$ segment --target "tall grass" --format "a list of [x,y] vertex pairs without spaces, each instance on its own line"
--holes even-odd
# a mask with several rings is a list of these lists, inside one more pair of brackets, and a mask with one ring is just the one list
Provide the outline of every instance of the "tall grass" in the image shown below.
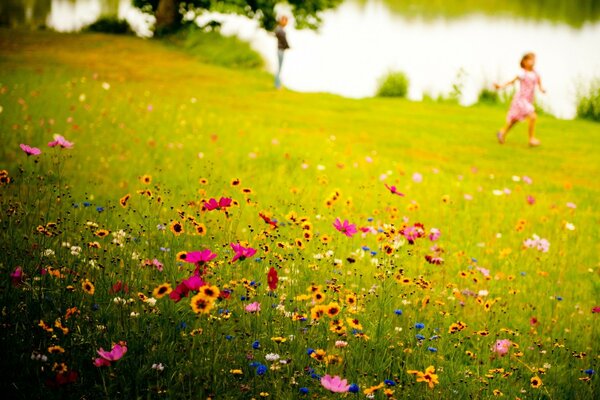
[[577,116],[580,118],[600,122],[600,80],[595,80],[590,87],[587,93],[581,93],[578,97],[577,112]]
[[404,98],[408,94],[409,84],[409,80],[406,74],[397,70],[396,72],[390,72],[381,78],[378,87],[376,95],[379,97],[397,97]]

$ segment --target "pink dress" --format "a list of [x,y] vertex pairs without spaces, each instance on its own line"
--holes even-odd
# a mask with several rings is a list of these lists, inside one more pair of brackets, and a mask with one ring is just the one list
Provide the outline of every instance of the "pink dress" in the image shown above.
[[520,84],[519,88],[512,101],[511,106],[506,118],[508,123],[522,120],[531,114],[535,111],[534,104],[533,106],[534,100],[535,87],[539,80],[539,75],[534,71],[526,71],[524,70],[519,74],[518,79]]

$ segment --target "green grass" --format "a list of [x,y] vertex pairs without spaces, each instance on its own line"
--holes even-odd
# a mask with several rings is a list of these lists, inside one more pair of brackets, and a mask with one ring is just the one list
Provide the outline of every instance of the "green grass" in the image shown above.
[[[266,393],[273,399],[300,398],[299,389],[306,386],[314,398],[335,398],[309,373],[339,375],[360,386],[360,392],[387,379],[395,381],[395,398],[491,398],[497,388],[508,398],[588,399],[598,397],[598,376],[583,382],[588,368],[598,371],[598,314],[591,313],[600,298],[598,220],[600,134],[596,123],[539,117],[540,148],[527,148],[526,126],[520,124],[500,147],[494,133],[504,121],[504,108],[413,102],[400,99],[347,99],[332,95],[274,91],[270,75],[258,69],[230,69],[208,64],[160,42],[95,34],[72,35],[0,30],[1,165],[12,181],[0,187],[0,269],[2,389],[11,398],[257,398]],[[176,304],[165,296],[152,305],[139,299],[164,282],[174,287],[193,272],[193,267],[176,259],[177,252],[207,249],[219,254],[203,277],[232,296],[217,301],[209,314],[194,315],[187,298]],[[322,287],[327,303],[338,301],[346,331],[345,337],[329,331],[330,317],[310,322],[311,301],[298,299],[312,284]],[[92,363],[98,349],[125,340],[129,351],[110,367],[96,368]],[[423,236],[410,245],[398,231],[417,222],[442,231],[435,244]],[[337,217],[381,232],[345,237],[331,225]],[[53,365],[63,363],[78,374],[76,381],[56,389],[45,384],[56,377]],[[232,197],[238,204],[225,212],[201,210],[202,199]],[[233,263],[230,242],[244,241],[259,251],[254,257]],[[433,365],[440,382],[431,390],[408,372]],[[518,345],[506,357],[494,358],[490,347],[504,337]],[[309,347],[342,357],[341,363],[321,363],[306,354]],[[535,234],[551,242],[547,253],[523,247],[523,242]],[[55,132],[76,143],[71,150],[46,147]],[[279,272],[279,286],[272,294],[267,287],[267,272],[272,265]],[[20,142],[41,148],[40,157],[27,157],[19,148]],[[355,337],[346,318],[358,318],[366,337]],[[26,275],[23,283],[14,287],[9,276],[20,265]],[[41,319],[52,326],[59,317],[68,334],[54,326],[52,334],[38,327]],[[443,265],[427,264],[433,245],[439,246]],[[291,211],[308,220],[308,229],[285,218]],[[258,216],[263,211],[280,222],[275,231]],[[129,294],[109,292],[117,281],[128,283]],[[186,233],[176,237],[167,226],[182,221]],[[468,326],[460,333],[448,334],[450,325],[459,320]],[[243,311],[254,300],[262,304],[258,316]],[[196,234],[189,216],[206,227],[206,236]],[[96,286],[93,296],[81,290],[86,278]],[[267,353],[278,353],[288,364],[265,360]],[[357,294],[358,308],[345,304],[346,294]],[[268,366],[266,374],[258,376],[252,361]],[[537,376],[545,383],[540,389],[530,387],[530,378]],[[156,259],[165,265],[162,272],[143,261]],[[405,198],[390,193],[383,184],[395,185]],[[293,312],[308,315],[308,321],[292,321]],[[52,344],[65,348],[62,354],[47,353]],[[105,239],[93,235],[100,228],[112,232]],[[66,311],[73,306],[80,312],[66,320]],[[125,208],[118,203],[125,194],[132,194]],[[336,339],[348,341],[347,348],[335,348]],[[151,368],[157,362],[166,366],[163,372]],[[139,181],[143,175],[151,175],[151,184]],[[289,339],[279,344],[270,339],[279,336]],[[395,277],[410,279],[411,284],[400,284]],[[412,179],[416,172],[424,178],[419,184]],[[47,227],[48,235],[38,233],[37,226]],[[493,368],[504,368],[504,374],[490,373]],[[488,280],[477,266],[489,270]],[[125,306],[114,297],[130,299]],[[150,189],[152,197],[137,194]],[[375,398],[386,398],[381,388]]]

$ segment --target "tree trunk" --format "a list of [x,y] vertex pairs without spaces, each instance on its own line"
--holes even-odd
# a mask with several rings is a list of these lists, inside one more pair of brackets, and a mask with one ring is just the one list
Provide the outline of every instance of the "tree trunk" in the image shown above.
[[178,22],[178,0],[159,0],[158,6],[155,14],[156,20],[156,32],[160,32],[162,31],[169,30],[174,27]]

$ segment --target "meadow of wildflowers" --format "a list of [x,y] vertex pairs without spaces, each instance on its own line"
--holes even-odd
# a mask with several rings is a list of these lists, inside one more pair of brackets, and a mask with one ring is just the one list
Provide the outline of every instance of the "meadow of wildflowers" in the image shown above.
[[[598,125],[580,121],[541,120],[540,132],[547,132],[543,148],[530,150],[515,137],[511,146],[498,147],[489,131],[503,115],[501,110],[371,99],[357,101],[328,96],[269,91],[270,79],[262,73],[231,71],[202,64],[172,50],[133,38],[24,32],[16,39],[2,30],[0,68],[0,125],[3,141],[0,167],[2,390],[12,398],[188,398],[193,399],[398,398],[451,398],[592,399],[598,397],[600,286]],[[168,80],[158,79],[154,73],[169,70]]]

